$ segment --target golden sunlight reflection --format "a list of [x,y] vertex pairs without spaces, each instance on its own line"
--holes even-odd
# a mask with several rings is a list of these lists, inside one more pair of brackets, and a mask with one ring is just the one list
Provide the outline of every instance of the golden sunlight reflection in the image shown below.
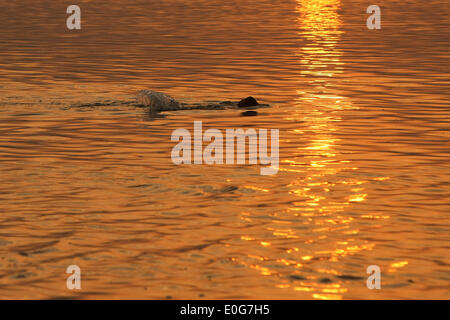
[[[343,72],[344,63],[340,59],[342,53],[337,45],[343,32],[340,29],[342,22],[339,15],[340,0],[297,0],[298,24],[298,32],[302,39],[306,39],[297,52],[298,61],[302,66],[298,81],[303,84],[308,83],[307,89],[297,91],[296,107],[285,119],[301,123],[302,127],[293,130],[300,140],[305,136],[314,137],[308,141],[306,146],[297,147],[297,151],[288,159],[283,159],[280,171],[298,172],[298,177],[288,185],[293,204],[281,212],[275,212],[271,226],[267,228],[273,238],[294,242],[298,245],[285,250],[285,256],[276,258],[277,252],[271,250],[275,245],[275,241],[259,240],[244,235],[241,240],[258,241],[262,248],[257,257],[248,254],[249,261],[235,261],[258,271],[265,276],[277,276],[279,280],[276,287],[282,289],[292,289],[296,292],[308,293],[312,299],[340,299],[347,290],[344,283],[336,283],[325,277],[316,276],[318,274],[339,276],[342,272],[333,268],[339,260],[348,255],[353,255],[363,250],[372,250],[375,245],[353,238],[359,233],[359,229],[353,227],[354,218],[341,212],[355,203],[362,202],[369,196],[364,191],[364,184],[369,181],[348,178],[347,172],[354,172],[358,170],[347,160],[341,159],[338,147],[340,139],[335,135],[339,129],[338,125],[342,120],[340,112],[349,109],[356,109],[346,97],[341,95],[336,86],[335,74]],[[241,220],[251,221],[252,217],[247,213],[242,213]],[[282,276],[286,273],[290,273],[290,280]],[[325,246],[330,250],[322,250]]]
[[[340,28],[342,23],[338,11],[341,5],[340,0],[298,0],[297,10],[299,14],[299,33],[306,42],[298,51],[299,63],[303,65],[299,81],[306,81],[309,85],[308,90],[298,91],[296,119],[306,121],[306,129],[297,131],[301,136],[307,129],[314,137],[305,148],[299,149],[299,159],[291,159],[290,165],[300,160],[306,167],[306,176],[291,182],[291,193],[300,199],[288,212],[307,218],[314,237],[304,242],[312,246],[297,254],[296,250],[290,251],[296,258],[312,266],[317,261],[329,261],[316,270],[318,273],[338,275],[338,271],[329,267],[344,256],[354,254],[362,250],[371,250],[373,246],[369,244],[355,244],[353,239],[349,238],[329,244],[330,250],[315,249],[314,242],[335,240],[328,238],[330,234],[341,233],[340,240],[350,230],[350,234],[355,234],[351,226],[353,218],[340,213],[353,202],[363,201],[368,194],[348,194],[354,191],[345,187],[347,182],[337,178],[338,173],[357,169],[351,167],[348,161],[338,160],[339,151],[336,146],[340,141],[335,134],[338,129],[337,124],[342,120],[338,112],[347,109],[355,109],[347,98],[341,95],[335,87],[334,75],[343,72],[343,64],[340,60],[342,53],[337,47],[342,32]],[[292,288],[296,291],[311,292],[313,299],[340,299],[347,290],[338,283],[319,283],[311,276],[308,280]],[[351,181],[357,185],[364,185],[364,181]],[[336,194],[345,195],[337,197]],[[363,191],[362,187],[357,191]]]
[[[64,29],[65,4],[61,1],[45,7],[32,0],[3,1],[0,59],[0,176],[1,231],[0,236],[0,296],[5,299],[170,299],[174,300],[257,299],[441,299],[448,296],[450,255],[444,242],[448,239],[450,195],[448,191],[448,89],[450,79],[447,68],[450,17],[444,1],[408,1],[408,18],[414,23],[407,29],[403,1],[383,1],[383,30],[366,30],[366,1],[323,0],[259,1],[180,0],[158,1],[83,1],[82,32]],[[135,94],[144,89],[165,93],[187,105],[209,105],[206,109],[154,112],[136,105]],[[82,290],[66,290],[66,268],[74,263],[82,269]],[[238,101],[250,95],[268,107],[244,111],[218,101]],[[366,283],[369,265],[378,265],[382,271],[382,290],[368,290]],[[177,166],[172,155],[182,147],[199,161]],[[234,140],[233,158],[227,157],[227,132],[246,136]],[[276,174],[263,175],[270,164],[280,167]],[[182,144],[170,138],[183,131]],[[245,145],[243,164],[239,159],[241,142]],[[202,123],[201,133],[193,127],[198,120]],[[270,130],[279,130],[278,140]]]

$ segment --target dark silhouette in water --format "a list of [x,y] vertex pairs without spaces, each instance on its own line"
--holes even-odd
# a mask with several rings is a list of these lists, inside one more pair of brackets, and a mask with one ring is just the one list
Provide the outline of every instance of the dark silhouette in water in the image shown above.
[[[137,95],[135,100],[127,101],[120,101],[110,100],[85,104],[78,104],[70,106],[72,107],[87,107],[108,106],[131,105],[148,107],[151,114],[155,114],[162,111],[189,110],[217,110],[260,107],[267,107],[270,105],[264,104],[259,104],[254,97],[248,97],[238,102],[228,101],[211,102],[201,103],[183,103],[179,102],[170,96],[169,95],[151,90],[142,90]],[[257,115],[256,111],[242,112],[242,116],[248,116]]]
[[246,98],[241,100],[238,104],[238,107],[243,108],[247,107],[251,107],[258,106],[259,104],[256,99],[250,96]]
[[241,116],[254,116],[258,115],[257,111],[249,110],[247,111],[243,112],[242,111]]

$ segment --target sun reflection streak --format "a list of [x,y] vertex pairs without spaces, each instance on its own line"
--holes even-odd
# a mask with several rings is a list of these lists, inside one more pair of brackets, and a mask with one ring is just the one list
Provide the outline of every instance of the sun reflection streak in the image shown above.
[[[339,213],[354,202],[363,202],[367,195],[361,192],[366,181],[340,181],[337,174],[346,170],[357,170],[350,166],[348,161],[338,159],[339,152],[337,146],[340,140],[335,135],[338,130],[337,124],[343,120],[337,112],[348,109],[356,109],[347,98],[343,96],[334,88],[336,84],[335,75],[343,72],[344,64],[340,59],[342,52],[337,46],[343,31],[340,30],[342,23],[338,12],[341,4],[339,0],[297,0],[299,35],[307,41],[298,51],[299,62],[302,66],[300,75],[300,79],[308,84],[307,88],[297,92],[299,96],[296,102],[298,107],[295,115],[289,118],[306,122],[306,129],[293,132],[301,135],[308,131],[313,136],[308,145],[299,149],[299,154],[303,160],[299,166],[306,166],[306,177],[297,179],[291,183],[291,193],[300,199],[288,212],[308,218],[316,238],[304,242],[312,245],[318,241],[327,239],[330,232],[339,232],[344,235],[353,235],[359,231],[351,227],[354,218]],[[301,261],[313,263],[316,259],[336,262],[344,256],[354,254],[362,250],[372,250],[373,244],[352,244],[353,238],[345,241],[338,241],[334,244],[330,244],[331,250],[303,250],[310,254],[295,254]],[[339,285],[310,282],[308,286],[296,286],[293,290],[313,292],[312,297],[316,299],[340,299],[347,290]],[[348,195],[338,199],[333,195],[341,189]],[[326,268],[327,274],[338,274],[339,272],[331,268]],[[297,159],[289,159],[289,166],[297,166]],[[358,189],[343,188],[347,185],[359,185]],[[324,267],[315,271],[324,272]],[[357,190],[359,194],[351,194]],[[297,253],[294,249],[290,253]]]
[[[347,109],[355,109],[347,98],[343,96],[334,88],[336,84],[335,75],[343,72],[344,63],[339,60],[343,53],[337,46],[342,34],[341,28],[342,22],[339,14],[340,0],[297,0],[299,35],[307,41],[298,51],[299,62],[302,66],[300,75],[300,79],[308,84],[308,88],[298,92],[296,114],[291,119],[305,122],[307,128],[293,132],[302,135],[307,132],[313,137],[305,147],[299,149],[299,158],[303,160],[300,165],[296,159],[289,159],[288,165],[306,167],[306,177],[292,181],[290,193],[299,198],[294,207],[287,210],[295,215],[309,218],[308,222],[311,226],[314,237],[304,242],[313,246],[308,250],[289,250],[293,260],[297,259],[310,265],[318,261],[338,262],[344,256],[354,254],[362,250],[372,250],[373,244],[356,244],[350,239],[328,244],[331,250],[315,249],[314,243],[322,240],[333,241],[327,239],[330,233],[353,234],[358,231],[351,227],[354,218],[339,213],[354,202],[363,202],[368,194],[361,193],[365,181],[349,181],[339,180],[337,174],[346,170],[353,170],[348,161],[338,160],[339,152],[337,146],[340,140],[336,137],[337,125],[342,120],[338,112]],[[347,290],[340,284],[310,282],[292,287],[296,291],[311,292],[314,299],[340,299]],[[318,268],[316,272],[336,275],[340,273],[327,265],[327,268]],[[336,198],[334,193],[343,190],[347,196]],[[350,194],[356,191],[348,188],[352,185],[358,185],[358,194]]]
[[[360,231],[354,224],[355,220],[352,216],[342,213],[349,207],[366,200],[369,196],[366,192],[364,186],[368,181],[350,177],[347,173],[359,170],[348,160],[341,159],[339,148],[340,140],[337,135],[342,111],[350,109],[356,109],[348,98],[342,95],[337,87],[339,80],[334,77],[344,71],[344,64],[341,60],[342,52],[338,46],[341,35],[340,0],[297,0],[298,24],[298,33],[304,43],[298,50],[297,55],[300,68],[298,97],[295,102],[296,108],[286,116],[286,120],[302,123],[301,127],[292,130],[293,134],[298,136],[299,140],[305,136],[309,137],[308,145],[296,147],[296,152],[283,160],[279,170],[299,174],[287,187],[292,200],[283,212],[274,212],[270,227],[265,227],[270,234],[266,239],[254,239],[244,235],[241,239],[249,241],[253,240],[259,244],[258,260],[249,255],[247,260],[233,260],[250,268],[257,270],[264,276],[276,276],[278,280],[276,287],[310,294],[313,299],[341,299],[348,289],[344,287],[345,283],[336,283],[328,278],[322,279],[320,275],[338,276],[342,274],[338,264],[344,257],[354,255],[363,250],[373,250],[374,244],[356,238]],[[275,253],[277,243],[276,238],[282,240],[288,247],[282,257]],[[241,219],[245,221],[251,221],[251,214],[242,212]],[[247,186],[246,188],[270,194],[270,190]],[[386,219],[383,215],[366,216],[365,219]]]

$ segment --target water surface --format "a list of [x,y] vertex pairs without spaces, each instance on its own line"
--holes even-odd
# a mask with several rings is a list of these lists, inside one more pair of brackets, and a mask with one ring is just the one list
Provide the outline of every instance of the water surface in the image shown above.
[[[447,1],[381,1],[382,30],[367,30],[366,0],[235,1],[195,0],[76,2],[82,9],[82,31],[68,31],[65,25],[66,9],[64,2],[23,0],[19,2],[1,1],[0,36],[0,297],[4,298],[31,298],[246,299],[310,299],[449,298],[449,83],[450,18]],[[204,128],[278,128],[280,132],[280,172],[273,176],[261,176],[256,165],[175,166],[170,159],[172,131],[180,127],[193,131],[193,120],[202,120]],[[93,108],[71,108],[70,104],[130,98],[141,89],[157,89],[184,101],[235,100],[251,95],[273,107],[260,110],[258,117],[239,117],[238,110],[169,112],[154,120],[145,109],[129,106],[108,106]],[[74,263],[82,269],[82,291],[71,291],[66,288],[66,268]],[[366,288],[367,266],[378,265],[382,271],[382,290],[370,290]]]

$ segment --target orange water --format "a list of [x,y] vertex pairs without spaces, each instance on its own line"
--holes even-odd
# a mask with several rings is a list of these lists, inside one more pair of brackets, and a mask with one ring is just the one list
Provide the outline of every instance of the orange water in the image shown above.
[[[68,31],[65,25],[66,5],[52,1],[1,1],[0,23],[0,298],[63,298],[214,299],[218,298],[311,299],[449,298],[449,86],[450,17],[447,1],[381,1],[382,30],[366,29],[366,0],[232,1],[207,0],[126,1],[76,1],[82,11],[82,31]],[[202,120],[204,128],[276,128],[280,130],[280,172],[273,176],[261,176],[256,165],[175,166],[171,160],[171,132],[179,127],[193,131],[193,120]],[[240,117],[237,110],[171,112],[153,120],[145,109],[126,106],[69,108],[72,103],[131,98],[139,89],[157,89],[184,101],[235,100],[251,95],[271,105],[256,117]],[[74,263],[82,269],[81,291],[66,289],[66,268]],[[382,290],[368,290],[366,268],[371,265],[381,266]]]

